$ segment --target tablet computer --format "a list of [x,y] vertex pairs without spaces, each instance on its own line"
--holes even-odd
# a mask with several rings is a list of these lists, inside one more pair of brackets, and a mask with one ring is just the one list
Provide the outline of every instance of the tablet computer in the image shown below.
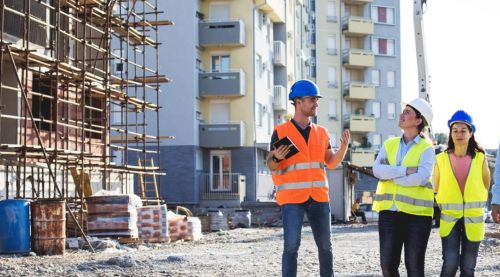
[[291,145],[291,146],[288,153],[285,157],[285,159],[287,159],[296,154],[300,151],[299,150],[293,142],[288,136],[286,136],[276,141],[273,145],[274,149],[276,149],[283,145]]

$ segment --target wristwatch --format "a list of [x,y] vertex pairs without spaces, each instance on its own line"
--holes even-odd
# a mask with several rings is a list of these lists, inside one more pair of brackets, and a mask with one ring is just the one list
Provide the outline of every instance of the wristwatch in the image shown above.
[[282,161],[282,159],[280,159],[276,158],[273,154],[272,159],[273,161],[277,163],[278,163]]

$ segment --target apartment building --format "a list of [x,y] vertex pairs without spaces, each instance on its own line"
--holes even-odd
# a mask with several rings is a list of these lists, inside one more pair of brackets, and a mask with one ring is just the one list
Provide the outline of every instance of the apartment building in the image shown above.
[[[349,128],[352,136],[352,143],[346,159],[356,166],[371,167],[382,144],[387,138],[401,134],[398,124],[398,116],[401,110],[401,58],[400,41],[399,0],[315,0],[311,5],[315,13],[314,21],[315,27],[315,43],[313,47],[314,61],[311,70],[324,97],[317,119],[318,123],[329,129],[332,147],[337,147],[338,142],[344,128]],[[361,173],[354,188],[343,182],[343,175],[339,169],[329,173],[330,186],[335,193],[331,193],[332,213],[336,218],[345,220],[350,215],[350,207],[354,198],[364,196],[363,201],[370,203],[370,196],[376,189],[377,180]]]
[[332,143],[335,148],[343,128],[350,128],[352,135],[352,147],[348,159],[354,164],[360,166],[372,166],[376,154],[384,140],[392,136],[399,135],[400,131],[397,125],[401,99],[401,70],[399,8],[399,1],[391,0],[316,0],[314,6],[315,12],[316,40],[314,52],[316,54],[315,63],[316,80],[324,97],[323,108],[319,110],[318,122],[329,129]]
[[161,140],[161,167],[167,169],[166,176],[162,177],[162,195],[170,204],[181,204],[194,207],[236,207],[246,200],[251,201],[268,200],[272,198],[273,184],[265,162],[274,125],[283,122],[291,111],[287,99],[288,89],[295,80],[309,77],[310,70],[311,45],[308,40],[310,13],[309,1],[295,0],[228,0],[222,1],[200,0],[165,0],[158,4],[177,25],[167,30],[158,38],[163,44],[160,49],[166,62],[161,64],[162,68],[171,73],[172,83],[162,86],[163,91],[159,103],[163,108],[160,112],[161,119],[170,123],[162,127],[162,135],[173,135],[175,139]]

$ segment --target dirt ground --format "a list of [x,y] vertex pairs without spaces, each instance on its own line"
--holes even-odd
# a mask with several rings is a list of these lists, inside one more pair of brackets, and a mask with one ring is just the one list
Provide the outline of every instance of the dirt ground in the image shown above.
[[[281,276],[282,228],[250,228],[205,234],[204,239],[194,242],[179,242],[160,244],[134,244],[120,245],[116,248],[106,248],[94,254],[84,250],[68,250],[64,256],[30,256],[0,255],[0,276],[157,276]],[[357,224],[353,225],[332,225],[334,252],[334,268],[336,276],[380,276],[377,226],[373,224],[365,225]],[[476,270],[476,276],[500,276],[500,238],[486,238],[481,245]],[[298,276],[319,276],[317,255],[310,227],[304,226],[299,256]],[[426,261],[426,276],[439,276],[441,262],[441,244],[437,229],[433,229],[427,250]],[[487,224],[487,232],[500,232],[500,225]],[[403,262],[399,271],[406,277]]]

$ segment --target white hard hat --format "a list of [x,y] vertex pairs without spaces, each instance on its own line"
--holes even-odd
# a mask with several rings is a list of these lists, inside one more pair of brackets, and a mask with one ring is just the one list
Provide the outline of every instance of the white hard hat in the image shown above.
[[425,125],[430,125],[432,121],[433,117],[433,112],[430,103],[425,100],[421,98],[417,98],[405,104],[410,106],[419,112],[424,118],[427,124]]

